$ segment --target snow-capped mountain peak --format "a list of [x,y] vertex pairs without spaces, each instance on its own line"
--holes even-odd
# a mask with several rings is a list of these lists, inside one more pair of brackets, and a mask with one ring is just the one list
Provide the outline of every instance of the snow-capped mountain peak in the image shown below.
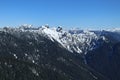
[[91,31],[86,30],[82,32],[77,34],[78,33],[74,33],[74,34],[69,32],[69,30],[67,31],[62,30],[62,29],[61,27],[55,28],[50,28],[43,26],[42,27],[41,32],[51,40],[54,42],[55,41],[56,41],[60,44],[65,48],[71,52],[82,53],[86,53],[84,54],[88,53],[85,51],[91,50],[95,48],[97,43],[96,43],[98,39],[101,39],[102,37],[103,36],[98,36],[98,35]]
[[[57,42],[64,48],[71,52],[82,53],[86,54],[87,52],[88,51],[93,49],[97,47],[99,45],[95,45],[98,44],[97,40],[102,39],[105,39],[105,37],[103,38],[103,36],[97,35],[94,31],[84,30],[83,31],[79,30],[75,31],[77,30],[70,30],[70,31],[68,30],[66,31],[61,28],[63,27],[53,28],[49,28],[49,26],[48,25],[42,26],[38,28],[32,27],[32,25],[23,25],[21,26],[18,28],[11,29],[13,28],[6,29],[4,30],[8,30],[11,34],[12,33],[17,30],[19,33],[19,31],[26,32],[37,33],[42,36],[46,37],[52,41],[55,42],[55,41]],[[16,34],[16,31],[14,34],[19,36],[20,35]],[[78,32],[80,33],[77,33]]]

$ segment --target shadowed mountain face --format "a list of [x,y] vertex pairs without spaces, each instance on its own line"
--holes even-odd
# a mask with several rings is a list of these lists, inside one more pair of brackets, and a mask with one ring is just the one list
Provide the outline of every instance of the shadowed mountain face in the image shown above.
[[120,67],[119,69],[120,65],[120,36],[119,32],[104,32],[103,36],[104,34],[105,38],[106,36],[107,42],[104,42],[103,45],[102,45],[98,48],[92,51],[89,51],[87,55],[86,54],[87,64],[93,68],[95,70],[99,72],[105,76],[109,77],[110,79],[111,80],[120,80]]
[[16,31],[10,32],[11,30],[9,31],[0,31],[0,80],[108,80],[103,75],[84,64],[84,61],[82,55],[77,53],[71,53],[60,44],[56,41],[52,41],[46,37],[39,35],[41,34],[31,32],[29,31],[23,32],[25,31]]

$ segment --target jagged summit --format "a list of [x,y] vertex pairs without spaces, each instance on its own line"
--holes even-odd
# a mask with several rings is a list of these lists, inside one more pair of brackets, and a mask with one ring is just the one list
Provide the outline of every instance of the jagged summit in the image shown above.
[[66,49],[71,52],[82,53],[86,54],[87,52],[88,51],[93,49],[97,47],[98,47],[99,42],[96,42],[101,39],[104,40],[105,40],[105,37],[97,34],[93,31],[85,30],[63,30],[61,26],[60,26],[56,28],[50,28],[49,25],[42,26],[38,27],[34,27],[31,25],[23,24],[25,25],[22,25],[16,28],[5,27],[2,29],[1,30],[5,31],[18,36],[22,33],[19,32],[25,32],[38,33],[38,34],[48,38],[52,41],[54,41],[52,42],[56,41]]

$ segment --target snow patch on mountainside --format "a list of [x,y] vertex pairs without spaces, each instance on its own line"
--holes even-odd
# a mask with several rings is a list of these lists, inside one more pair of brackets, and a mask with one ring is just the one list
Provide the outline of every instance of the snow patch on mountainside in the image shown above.
[[48,28],[44,26],[42,26],[41,32],[47,35],[47,37],[50,37],[48,38],[54,42],[55,41],[56,41],[60,44],[65,48],[71,52],[82,53],[86,54],[88,50],[91,50],[95,48],[97,43],[97,40],[103,38],[103,39],[106,37],[102,37],[97,35],[93,32],[91,32],[87,30],[84,31],[78,34],[76,33],[73,34],[68,31],[61,30],[63,29],[59,27],[57,28]]
[[[100,39],[105,40],[105,37],[103,36],[97,35],[95,32],[86,30],[80,31],[82,30],[72,30],[68,31],[70,30],[64,31],[61,27],[55,28],[49,28],[48,24],[47,26],[42,26],[37,28],[33,27],[31,26],[33,25],[23,25],[18,28],[8,28],[6,27],[2,30],[10,32],[12,35],[13,33],[18,36],[20,35],[16,33],[16,31],[20,33],[21,32],[26,32],[37,33],[42,36],[46,37],[52,41],[54,42],[56,41],[64,47],[62,48],[64,48],[71,52],[82,53],[86,54],[87,52],[87,51],[95,49],[98,45],[96,44],[98,44],[98,40]],[[34,37],[37,41],[37,37],[36,39],[37,36],[34,33]],[[30,37],[29,35],[28,37]]]

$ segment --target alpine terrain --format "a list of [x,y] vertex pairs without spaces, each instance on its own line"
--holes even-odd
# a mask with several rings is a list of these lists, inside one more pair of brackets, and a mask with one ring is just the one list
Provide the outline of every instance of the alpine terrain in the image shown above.
[[8,27],[0,28],[0,80],[120,80],[120,49],[120,29],[106,30],[83,30],[75,29],[65,30],[60,27],[55,28],[51,28],[47,25],[38,27],[34,27],[31,25],[21,25],[21,26],[14,28]]

